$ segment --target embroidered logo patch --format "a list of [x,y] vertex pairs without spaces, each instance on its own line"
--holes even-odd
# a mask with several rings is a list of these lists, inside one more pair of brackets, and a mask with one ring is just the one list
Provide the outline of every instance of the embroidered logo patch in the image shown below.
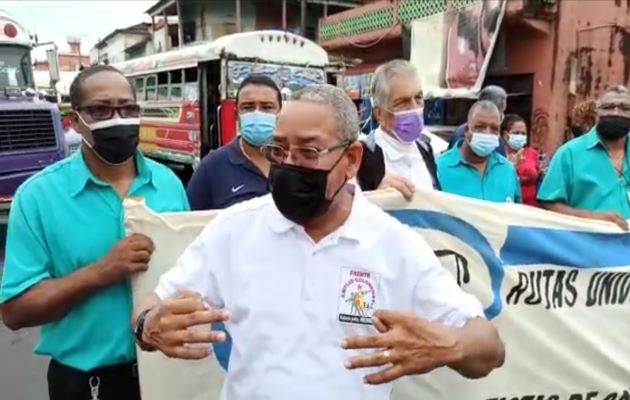
[[367,271],[349,268],[341,268],[340,293],[338,307],[338,318],[340,322],[363,324],[372,324],[372,316],[375,310],[379,279],[378,275]]

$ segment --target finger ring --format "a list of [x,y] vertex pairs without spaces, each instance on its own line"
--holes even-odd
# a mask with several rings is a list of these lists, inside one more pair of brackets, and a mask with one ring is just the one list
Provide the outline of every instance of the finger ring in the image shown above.
[[389,350],[385,350],[383,353],[384,358],[387,360],[391,359],[390,358],[390,354]]

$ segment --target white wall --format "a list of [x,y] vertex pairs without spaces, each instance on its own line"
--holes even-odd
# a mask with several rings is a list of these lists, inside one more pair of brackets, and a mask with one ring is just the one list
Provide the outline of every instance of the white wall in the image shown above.
[[95,47],[93,47],[90,51],[90,64],[95,64],[98,62],[99,58],[99,50]]
[[95,62],[103,58],[105,54],[109,63],[113,64],[126,61],[125,52],[126,49],[142,41],[146,41],[146,35],[136,34],[117,34],[106,42],[106,45],[100,49],[93,48],[90,53],[91,61]]
[[[201,2],[182,3],[186,5],[182,8],[183,21],[195,20],[196,40],[199,41],[203,40],[210,41],[215,40],[224,35],[236,32],[235,3],[226,1],[206,2]],[[253,0],[243,0],[241,3],[241,22],[243,31],[250,31],[255,29],[255,5]]]
[[157,30],[153,31],[152,36],[152,47],[151,51],[154,53],[162,52],[166,51],[169,46],[167,46],[167,42],[170,45],[167,41],[167,39],[170,43],[170,38],[167,38],[165,35],[166,26],[164,26]]
[[[66,95],[69,94],[69,88],[72,82],[78,73],[79,72],[64,71],[60,71],[60,81],[55,85],[57,90],[62,94]],[[50,88],[50,76],[49,71],[33,71],[34,75],[35,84],[37,89],[46,89]]]
[[124,49],[126,48],[125,43],[125,39],[124,35],[116,35],[106,42],[106,45],[100,49],[100,55],[106,54],[108,60],[110,64],[114,64],[120,62],[125,61]]
[[127,35],[122,35],[124,38],[125,42],[125,49],[126,49],[135,45],[141,42],[143,42],[147,41],[148,36],[146,35],[134,34],[125,34]]

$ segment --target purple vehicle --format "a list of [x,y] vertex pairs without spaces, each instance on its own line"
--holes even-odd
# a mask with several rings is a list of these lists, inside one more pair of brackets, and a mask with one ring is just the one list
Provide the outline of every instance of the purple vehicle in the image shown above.
[[6,224],[11,201],[19,185],[32,175],[65,156],[64,130],[61,121],[57,104],[42,100],[36,95],[30,54],[32,46],[31,38],[27,30],[5,11],[0,10],[0,224]]

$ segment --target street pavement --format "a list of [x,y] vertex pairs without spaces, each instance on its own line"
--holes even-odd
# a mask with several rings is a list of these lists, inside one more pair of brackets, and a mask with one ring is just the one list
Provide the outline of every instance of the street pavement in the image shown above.
[[[14,333],[3,325],[0,314],[0,400],[47,400],[46,370],[48,362],[46,358],[33,355],[33,349],[38,340],[39,334],[39,328],[26,329]],[[0,280],[3,272],[4,256],[4,237],[3,227],[0,225]]]
[[32,351],[38,339],[38,328],[22,330],[18,332],[12,332],[0,322],[0,400],[48,400],[46,380],[47,358],[33,355]]

